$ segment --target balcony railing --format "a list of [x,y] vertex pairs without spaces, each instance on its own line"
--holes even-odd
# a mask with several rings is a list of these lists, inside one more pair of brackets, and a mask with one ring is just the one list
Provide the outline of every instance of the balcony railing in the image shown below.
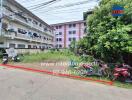
[[27,41],[40,43],[53,44],[53,43],[50,39],[50,41],[39,38],[35,37],[37,38],[33,37],[31,37],[25,34],[17,34],[13,32],[3,32],[3,36],[7,38],[16,39],[24,40]]
[[18,23],[29,27],[34,29],[35,30],[40,31],[42,33],[49,34],[47,35],[53,36],[53,34],[51,32],[47,31],[45,32],[43,28],[44,27],[39,27],[38,25],[34,25],[32,22],[25,21],[27,20],[20,17],[21,16],[16,15],[12,12],[4,8],[3,14],[7,17],[13,21],[19,22]]

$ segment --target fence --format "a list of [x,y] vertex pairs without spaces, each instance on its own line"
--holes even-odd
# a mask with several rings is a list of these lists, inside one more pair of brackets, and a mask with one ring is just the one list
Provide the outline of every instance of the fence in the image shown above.
[[[29,54],[35,53],[48,52],[50,50],[48,49],[43,50],[39,49],[15,49],[15,50],[18,54],[22,54],[31,53]],[[7,48],[6,50],[8,50]]]

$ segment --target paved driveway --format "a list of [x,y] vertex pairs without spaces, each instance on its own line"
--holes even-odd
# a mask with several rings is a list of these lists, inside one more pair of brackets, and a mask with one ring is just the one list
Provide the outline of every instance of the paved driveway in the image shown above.
[[0,67],[0,100],[132,100],[132,90],[128,89],[125,89],[112,86],[108,86],[101,84],[90,82],[83,81],[65,78],[47,75],[46,74],[32,73],[34,72],[21,71],[23,70],[4,68]]

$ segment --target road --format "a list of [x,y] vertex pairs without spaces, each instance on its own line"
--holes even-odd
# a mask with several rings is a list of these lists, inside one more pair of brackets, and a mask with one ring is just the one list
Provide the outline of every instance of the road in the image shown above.
[[132,100],[132,90],[130,89],[125,89],[112,86],[109,86],[92,82],[88,82],[84,81],[71,79],[53,76],[48,75],[44,74],[37,73],[24,71],[22,70],[6,68],[0,67],[0,100]]

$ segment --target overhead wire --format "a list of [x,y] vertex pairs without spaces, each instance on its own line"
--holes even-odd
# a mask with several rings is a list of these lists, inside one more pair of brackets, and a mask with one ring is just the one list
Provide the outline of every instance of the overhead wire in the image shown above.
[[60,0],[52,0],[39,4],[28,7],[26,7],[30,10],[38,9],[45,6],[46,5],[53,3],[55,3],[59,1],[62,1]]
[[[77,8],[79,9],[74,9],[62,10],[54,12],[50,13],[52,12],[46,12],[43,14],[49,14],[47,13],[55,14],[68,13],[76,12],[80,11],[84,11],[82,12],[87,11],[92,9],[89,9],[86,7],[82,9]],[[37,15],[37,12],[36,13]],[[39,13],[39,12],[38,11],[38,13]]]
[[[50,15],[58,17],[59,17],[61,16],[56,16],[56,14],[65,13],[63,12],[68,13],[73,13],[82,11],[82,9],[78,8],[80,9],[75,8],[75,9],[62,10],[60,9],[69,8],[75,6],[77,6],[89,3],[90,1],[91,0],[87,0],[79,2],[70,3],[62,5],[51,7],[45,8],[45,6],[52,5],[52,4],[57,2],[62,0],[52,0],[39,4],[34,5],[27,7],[29,10],[34,12],[35,13],[41,13],[45,12],[46,15]],[[49,12],[53,11],[54,10],[60,10],[62,11],[57,11],[49,14]],[[40,10],[42,12],[39,12]],[[39,11],[38,10],[39,8]],[[87,9],[86,10],[87,12]],[[38,12],[35,12],[36,11]]]
[[[37,14],[38,12],[41,11],[40,13],[42,13],[42,12],[49,12],[49,11],[52,11],[57,9],[64,9],[64,8],[73,7],[73,6],[79,6],[79,5],[83,5],[83,4],[89,3],[87,0],[86,1],[82,1],[83,2],[69,3],[70,4],[60,5],[60,6],[49,7],[48,9],[45,9],[46,10],[42,9],[43,7],[41,7],[41,10],[37,11]],[[31,10],[35,12],[37,9]],[[43,11],[42,11],[43,10]]]

